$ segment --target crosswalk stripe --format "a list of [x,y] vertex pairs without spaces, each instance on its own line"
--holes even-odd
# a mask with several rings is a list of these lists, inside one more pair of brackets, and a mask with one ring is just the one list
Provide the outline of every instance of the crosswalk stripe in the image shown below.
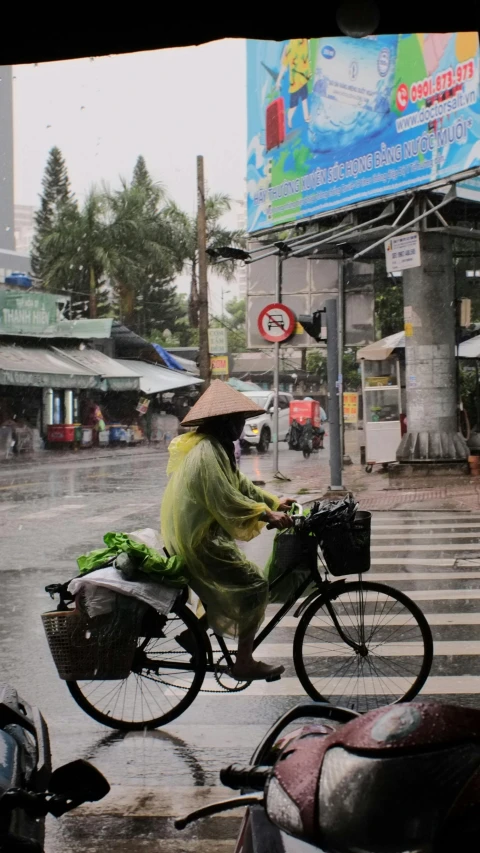
[[480,552],[480,542],[477,544],[467,544],[463,543],[447,544],[439,544],[433,549],[431,544],[424,544],[404,545],[400,544],[392,545],[371,545],[371,551],[396,551],[394,552],[403,551],[414,552],[421,551],[457,551],[466,551],[470,550]]
[[[375,696],[396,695],[404,682],[403,677],[395,686],[381,678],[362,677],[353,690],[352,685],[352,679],[348,677],[332,677],[329,683],[328,690],[329,696],[342,696],[353,691],[353,695],[363,696],[368,695]],[[467,676],[433,676],[429,677],[420,695],[480,695],[480,676]],[[242,696],[305,696],[305,691],[296,677],[283,677],[279,681],[268,683],[261,681],[256,681],[243,691]],[[321,693],[322,684],[326,684],[328,677],[311,679]]]
[[[452,613],[429,613],[424,610],[424,613],[430,625],[454,625],[458,626],[463,625],[480,625],[480,612]],[[287,615],[281,622],[281,628],[287,628],[289,629],[296,628],[299,620]],[[389,621],[389,625],[405,625],[405,615],[398,615],[393,617]],[[367,625],[372,625],[374,618],[378,621],[378,615],[374,617],[367,614],[363,622]]]
[[441,533],[437,532],[425,533],[404,533],[390,534],[392,533],[379,534],[375,531],[372,536],[372,541],[382,540],[403,539],[430,539],[436,542],[442,539],[452,540],[453,539],[470,539],[477,535],[480,540],[480,529],[478,532],[470,533],[466,532],[460,533],[453,533],[449,532]]
[[[409,590],[405,593],[414,601],[428,601],[480,599],[480,589],[473,589],[468,588],[464,589],[453,589]],[[363,596],[363,600],[367,602],[374,602],[378,601],[378,593],[373,591],[368,591]],[[357,593],[352,591],[351,595],[352,604],[357,600]],[[345,592],[348,592],[348,584],[345,588]],[[344,599],[345,604],[347,599]]]
[[[222,787],[158,787],[113,785],[107,799],[78,808],[75,813],[79,817],[86,817],[103,815],[107,816],[126,817],[133,815],[137,818],[144,817],[170,817],[189,812],[226,798],[226,789]],[[243,811],[237,811],[230,814],[238,817]],[[162,851],[164,850],[162,839]],[[175,849],[179,851],[178,845]]]
[[[387,556],[382,558],[376,557],[371,557],[371,565],[402,565],[427,566],[429,565],[441,567],[453,567],[456,561],[455,557],[447,558],[436,558],[421,557],[417,558],[403,557],[398,558]],[[480,568],[480,559],[478,564]]]
[[403,524],[380,524],[374,521],[372,523],[372,530],[420,530],[424,529],[435,530],[451,530],[460,527],[465,527],[475,529],[480,528],[480,521],[475,521],[451,522],[447,521],[436,524],[436,523],[426,521],[415,524],[410,524],[406,522]]
[[409,573],[391,572],[384,572],[370,571],[368,577],[376,581],[389,582],[401,582],[408,581],[431,580],[472,580],[480,578],[480,571],[460,572],[413,572]]
[[432,511],[426,512],[419,510],[414,517],[405,513],[400,508],[391,512],[374,511],[373,518],[373,523],[404,523],[424,523],[430,521],[436,522],[445,521],[445,522],[465,520],[474,522],[480,520],[480,513],[470,512],[472,513],[465,513],[446,511]]
[[[467,656],[480,655],[480,641],[439,641],[434,643],[434,650],[435,656]],[[416,656],[423,655],[424,648],[422,643],[386,643],[378,647],[377,653],[383,657]],[[279,658],[288,660],[292,658],[292,643],[264,643],[259,648],[259,654],[261,658]],[[309,643],[306,649],[309,656],[320,656],[333,657],[351,654],[351,650],[346,648],[338,654],[335,654],[335,648],[330,643]]]

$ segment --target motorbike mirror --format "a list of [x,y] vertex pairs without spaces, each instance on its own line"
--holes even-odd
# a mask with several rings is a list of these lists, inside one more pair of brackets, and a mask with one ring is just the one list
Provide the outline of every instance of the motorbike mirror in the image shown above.
[[52,773],[49,783],[49,793],[66,796],[68,799],[94,802],[100,800],[110,792],[110,785],[104,776],[92,765],[83,759],[79,759],[61,766]]

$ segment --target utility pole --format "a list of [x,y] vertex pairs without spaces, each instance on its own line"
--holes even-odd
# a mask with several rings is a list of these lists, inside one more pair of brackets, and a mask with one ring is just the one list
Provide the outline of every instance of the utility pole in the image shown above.
[[199,282],[199,364],[200,377],[204,380],[203,390],[207,389],[210,379],[210,362],[208,338],[208,326],[209,322],[208,309],[208,293],[207,270],[206,241],[205,183],[204,178],[204,163],[203,156],[199,155],[197,159],[197,227]]
[[340,429],[340,405],[343,401],[339,396],[339,357],[337,303],[337,299],[330,299],[325,302],[327,330],[327,365],[328,387],[328,411],[330,446],[330,459],[331,491],[343,490],[342,479],[342,463]]
[[[273,465],[275,478],[279,473],[279,446],[278,442],[279,424],[279,372],[280,346],[279,342],[274,342],[274,401],[273,424]],[[281,254],[277,255],[275,297],[275,301],[280,304],[282,300],[283,268],[283,260]]]

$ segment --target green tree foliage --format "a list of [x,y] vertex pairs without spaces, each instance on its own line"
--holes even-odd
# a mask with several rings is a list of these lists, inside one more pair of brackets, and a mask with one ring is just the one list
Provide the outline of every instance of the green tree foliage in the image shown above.
[[307,372],[318,377],[319,384],[327,384],[327,363],[324,351],[317,348],[313,348],[306,351],[306,366]]
[[210,323],[211,327],[223,327],[227,329],[229,350],[232,353],[244,352],[247,348],[246,331],[246,300],[233,298],[226,303],[224,312],[222,316],[211,316]]
[[[42,182],[42,193],[40,197],[40,205],[34,216],[35,227],[32,248],[31,262],[33,274],[42,279],[49,265],[49,258],[45,256],[43,242],[45,237],[49,235],[63,215],[72,215],[76,209],[76,203],[72,194],[66,164],[61,152],[57,147],[53,147],[49,153]],[[63,286],[67,282],[63,281]]]
[[182,270],[184,261],[181,242],[175,221],[170,217],[170,203],[163,188],[152,181],[147,171],[143,158],[139,158],[135,168],[132,183],[123,182],[120,190],[108,195],[111,239],[114,245],[122,245],[125,249],[122,262],[112,279],[112,285],[119,304],[119,313],[125,323],[131,328],[148,338],[154,334],[169,331],[173,333],[178,322],[185,312],[181,313],[174,283],[175,276]]
[[[119,317],[133,329],[147,336],[167,329],[174,330],[187,311],[175,292],[174,279],[183,267],[185,256],[177,222],[170,215],[171,205],[162,186],[152,181],[142,156],[137,160],[131,184],[122,180],[120,190],[111,193],[107,188],[91,191],[80,209],[71,194],[63,160],[59,161],[58,153],[50,155],[44,180],[44,195],[38,217],[35,245],[38,272],[47,290],[70,293],[74,316],[105,314]],[[54,178],[61,189],[52,189]]]
[[376,328],[377,338],[379,339],[398,332],[402,330],[404,325],[403,310],[403,289],[402,278],[387,276],[385,273],[376,277],[375,286],[375,306]]
[[[357,391],[361,385],[361,378],[355,352],[351,351],[345,351],[343,358],[343,387],[344,391]],[[327,373],[327,360],[325,351],[318,348],[312,348],[306,352],[306,368],[309,373],[317,376],[320,383],[326,385],[328,380]]]
[[[73,316],[116,316],[145,338],[189,344],[193,337],[187,320],[188,308],[195,327],[199,310],[196,301],[198,274],[198,260],[196,219],[184,213],[169,199],[164,187],[152,179],[144,158],[140,156],[135,165],[131,182],[122,181],[119,189],[112,191],[105,187],[92,189],[80,207],[71,192],[64,160],[59,149],[51,149],[43,181],[43,193],[36,219],[33,260],[35,271],[49,291],[71,294]],[[225,245],[244,245],[243,232],[224,229],[221,220],[230,209],[229,197],[212,193],[206,201],[208,247],[215,248]],[[185,268],[190,271],[191,289],[189,304],[176,293],[175,278]],[[215,267],[216,272],[228,280],[234,276],[235,262],[225,261]],[[235,345],[245,347],[243,324],[232,317]]]
[[[172,204],[170,212],[171,220],[176,223],[178,236],[185,260],[184,267],[190,278],[189,319],[192,327],[196,328],[198,324],[198,241],[196,216],[191,216],[182,211],[176,206]],[[231,199],[226,195],[217,193],[207,195],[205,204],[206,214],[207,248],[215,250],[221,247],[230,246],[244,247],[246,243],[246,234],[240,230],[231,230],[224,227],[221,221],[231,210]],[[209,254],[207,260],[208,266],[215,264],[215,273],[227,281],[233,280],[235,274],[235,270],[239,262],[232,260],[216,260]]]

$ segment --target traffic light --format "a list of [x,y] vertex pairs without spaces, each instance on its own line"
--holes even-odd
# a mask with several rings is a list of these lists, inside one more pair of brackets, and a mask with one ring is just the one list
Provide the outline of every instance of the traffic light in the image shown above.
[[310,314],[305,314],[299,315],[298,320],[302,327],[304,328],[305,332],[318,342],[322,340],[322,316],[325,312],[325,309],[321,309]]

